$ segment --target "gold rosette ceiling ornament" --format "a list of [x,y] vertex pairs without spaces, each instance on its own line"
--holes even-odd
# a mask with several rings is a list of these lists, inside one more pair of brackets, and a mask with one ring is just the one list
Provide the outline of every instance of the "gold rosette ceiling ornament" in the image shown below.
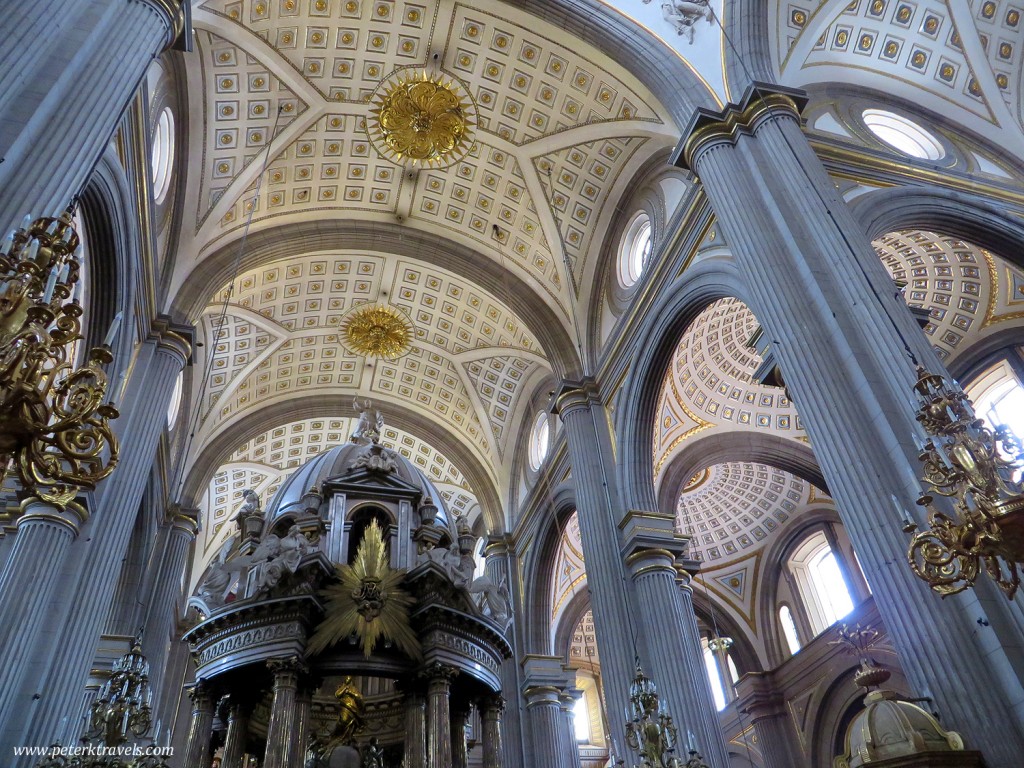
[[441,168],[448,167],[468,154],[474,145],[477,120],[477,110],[467,88],[455,78],[418,67],[399,68],[381,82],[370,97],[371,112],[366,124],[368,138],[382,156],[396,164]]
[[415,335],[415,329],[410,319],[398,309],[386,304],[364,304],[351,309],[342,321],[340,333],[343,345],[351,352],[360,356],[392,360],[398,359],[409,352]]

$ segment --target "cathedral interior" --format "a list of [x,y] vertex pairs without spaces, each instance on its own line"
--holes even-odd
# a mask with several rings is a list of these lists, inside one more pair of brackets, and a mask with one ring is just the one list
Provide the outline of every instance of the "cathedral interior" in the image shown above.
[[1024,2],[1009,0],[39,0],[7,6],[0,48],[0,236],[0,449],[5,465],[0,502],[0,764],[24,768],[819,768],[1024,766],[1024,478],[1024,183]]

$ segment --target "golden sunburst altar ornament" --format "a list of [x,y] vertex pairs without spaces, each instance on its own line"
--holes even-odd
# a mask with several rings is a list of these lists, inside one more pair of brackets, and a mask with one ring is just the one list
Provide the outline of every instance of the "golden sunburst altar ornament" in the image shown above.
[[394,360],[409,352],[415,333],[414,327],[410,319],[399,310],[391,306],[375,304],[376,305],[362,305],[349,312],[341,326],[341,337],[344,344],[351,352],[362,356]]
[[370,657],[378,641],[383,638],[393,643],[406,655],[417,660],[422,657],[419,642],[410,625],[409,610],[413,603],[412,597],[400,587],[406,571],[390,569],[381,527],[374,521],[366,528],[353,565],[337,565],[338,583],[325,588],[320,594],[327,600],[326,615],[311,639],[307,649],[310,654],[315,654],[353,635],[359,639],[365,657]]
[[371,113],[365,124],[368,137],[380,154],[387,159],[399,164],[443,168],[451,165],[464,157],[473,146],[477,115],[476,106],[466,87],[455,78],[416,67],[404,67],[396,70],[381,82],[370,97]]

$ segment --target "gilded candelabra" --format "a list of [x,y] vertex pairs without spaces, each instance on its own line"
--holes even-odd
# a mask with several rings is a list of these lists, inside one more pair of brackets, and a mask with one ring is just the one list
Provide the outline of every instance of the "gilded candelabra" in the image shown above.
[[90,706],[86,731],[77,746],[61,747],[58,743],[51,747],[49,756],[37,764],[36,768],[169,768],[161,750],[154,750],[135,745],[126,745],[131,739],[146,737],[152,725],[152,691],[149,685],[150,666],[141,649],[141,635],[133,639],[131,649],[114,664],[111,674]]
[[[1024,553],[1024,484],[1021,477],[1024,455],[1020,440],[1004,425],[992,428],[976,415],[967,394],[941,377],[919,368],[915,389],[920,405],[917,418],[929,436],[919,447],[924,470],[923,479],[935,494],[950,498],[954,512],[951,516],[937,507],[932,496],[926,493],[916,502],[928,509],[928,528],[914,534],[906,556],[914,572],[942,596],[957,593],[974,584],[983,563],[985,570],[1011,600],[1019,587]],[[916,532],[917,525],[908,521],[905,531]]]
[[119,415],[112,403],[102,403],[109,383],[103,366],[113,360],[109,345],[117,331],[117,320],[103,345],[90,350],[87,363],[76,369],[71,358],[77,341],[81,338],[81,308],[77,294],[81,269],[76,254],[79,244],[70,208],[57,218],[25,219],[21,227],[11,232],[0,248],[0,461],[3,465],[1,480],[13,467],[26,491],[62,510],[83,489],[89,489],[112,472],[118,460],[118,444],[108,422]]
[[627,711],[626,738],[628,746],[640,755],[640,763],[633,768],[706,768],[696,751],[690,751],[690,760],[685,762],[675,754],[678,738],[678,729],[657,693],[656,684],[644,673],[638,657],[636,663],[636,675],[630,687],[630,705]]

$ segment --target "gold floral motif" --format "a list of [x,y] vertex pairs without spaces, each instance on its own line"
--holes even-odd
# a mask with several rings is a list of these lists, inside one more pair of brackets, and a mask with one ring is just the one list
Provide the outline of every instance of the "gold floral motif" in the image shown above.
[[414,334],[414,329],[410,320],[398,310],[386,305],[364,305],[351,312],[345,320],[341,329],[341,336],[346,346],[353,352],[362,356],[394,360],[406,354],[410,349]]
[[405,69],[397,71],[385,79],[372,97],[371,119],[367,121],[368,135],[381,155],[396,163],[446,167],[462,158],[472,148],[476,116],[476,109],[466,89],[456,80],[433,74],[421,69]]

